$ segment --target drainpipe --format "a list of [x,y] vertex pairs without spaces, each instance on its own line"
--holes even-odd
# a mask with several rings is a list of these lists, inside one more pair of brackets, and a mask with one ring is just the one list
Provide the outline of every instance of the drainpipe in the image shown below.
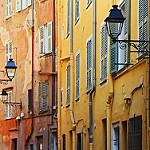
[[76,140],[75,136],[76,138],[75,130],[76,126],[74,116],[74,111],[73,113],[74,104],[73,106],[74,102],[74,95],[73,80],[73,0],[71,0],[71,29],[70,34],[71,38],[70,36],[70,41],[71,45],[69,46],[71,46],[70,57],[70,73],[71,71],[70,78],[71,78],[70,89],[71,93],[70,94],[70,112],[71,116],[72,128],[72,150],[75,150],[76,149],[75,144],[75,138]]
[[[55,72],[55,0],[53,0],[53,36],[52,41],[53,45],[52,43],[53,46],[52,53],[52,72]],[[52,75],[52,121],[51,121],[53,124],[53,118],[54,112],[53,107],[55,104],[55,75]]]
[[28,143],[30,139],[32,136],[34,129],[34,118],[33,120],[34,112],[34,0],[32,0],[32,118],[31,127],[31,131],[27,138],[25,142],[25,149],[29,148],[28,147]]
[[89,99],[89,121],[90,131],[90,135],[89,144],[90,150],[93,150],[93,124],[92,109],[92,95],[94,91],[95,93],[96,87],[96,0],[93,0],[93,88],[90,94]]

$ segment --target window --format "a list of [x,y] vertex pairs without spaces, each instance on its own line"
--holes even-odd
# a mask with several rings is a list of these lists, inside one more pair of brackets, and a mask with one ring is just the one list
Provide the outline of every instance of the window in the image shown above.
[[70,105],[70,61],[67,65],[67,97],[66,104],[67,106]]
[[63,88],[61,88],[61,106],[63,106]]
[[80,52],[81,51],[77,52],[76,57],[76,100],[78,100],[80,96]]
[[86,91],[89,92],[91,90],[92,86],[92,40],[90,36],[90,39],[87,40],[87,46],[86,44],[87,48],[87,53],[86,68]]
[[113,123],[112,126],[112,149],[115,150],[120,150],[120,126],[118,121],[117,123]]
[[12,102],[12,91],[7,92],[8,94],[8,101],[7,99],[8,103],[8,104],[5,105],[5,118],[8,119],[6,118],[11,118],[12,116],[12,107],[10,103]]
[[70,0],[68,0],[67,3],[67,36],[70,32]]
[[31,5],[31,0],[16,0],[16,12],[26,9],[27,7]]
[[66,150],[66,135],[64,134],[62,135],[63,139],[63,150]]
[[13,57],[12,44],[12,41],[11,41],[7,43],[6,44],[6,65],[7,63],[11,57],[12,59]]
[[32,90],[30,90],[32,89],[28,90],[28,111],[29,113],[32,109]]
[[138,117],[131,118],[129,121],[128,126],[128,150],[136,149],[141,150],[142,150],[142,116],[138,116]]
[[77,22],[79,20],[80,16],[80,1],[79,0],[75,0],[75,22]]
[[12,150],[17,150],[17,137],[16,139],[12,139]]
[[8,18],[12,16],[12,0],[6,0],[6,18]]
[[40,27],[40,54],[42,54],[51,53],[52,51],[52,22],[50,22]]
[[[128,54],[129,48],[126,44],[126,46],[122,48],[120,48],[120,45],[116,42],[114,43],[111,38],[110,45],[110,49],[111,47],[110,54],[110,73],[113,73],[118,70],[124,67],[129,61],[129,54]],[[119,37],[117,38],[120,40],[124,40],[125,38],[125,40],[129,39],[129,26],[128,22],[130,14],[129,16],[129,8],[130,10],[128,3],[129,3],[128,0],[124,0],[120,5],[121,6],[119,6],[125,18],[126,18],[123,26],[122,31]],[[118,27],[114,24],[113,25],[113,30],[117,30]]]
[[49,111],[48,110],[48,87],[49,85],[48,80],[46,81],[41,81],[39,84],[39,112],[41,113]]
[[107,66],[108,52],[108,38],[106,25],[104,25],[106,24],[102,25],[101,30],[101,48],[100,59],[101,57],[100,61],[101,65],[100,66],[100,81],[101,83],[107,80]]
[[[139,40],[143,40],[147,41],[148,39],[148,0],[139,0],[139,2],[138,0],[139,4],[138,8],[139,6],[138,24],[139,24],[138,26]],[[140,49],[138,50],[144,50],[145,45],[141,44],[143,45],[140,45]]]
[[82,149],[81,144],[81,133],[78,133],[77,136],[77,150],[81,150]]

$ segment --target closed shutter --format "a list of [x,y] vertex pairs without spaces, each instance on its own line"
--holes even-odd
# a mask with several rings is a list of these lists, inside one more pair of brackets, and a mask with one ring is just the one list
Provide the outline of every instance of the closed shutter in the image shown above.
[[28,6],[32,5],[31,4],[31,0],[28,0]]
[[[12,91],[8,93],[8,102],[11,103],[12,101]],[[9,109],[7,110],[9,110],[8,115],[9,113],[8,117],[12,117],[12,107],[10,103],[9,105]]]
[[48,53],[52,52],[52,22],[49,22],[47,25],[48,30],[47,28],[48,34],[47,32],[48,38]]
[[48,84],[49,86],[48,81],[43,81],[39,83],[39,111],[40,113],[48,111]]
[[92,40],[89,40],[87,44],[87,77],[86,75],[87,79],[87,80],[86,84],[87,82],[86,87],[87,93],[92,87]]
[[101,74],[100,80],[101,82],[105,80],[106,80],[107,76],[107,58],[108,44],[108,39],[106,25],[104,25],[103,27],[102,25],[101,32],[101,61],[100,59],[101,65],[101,70],[100,68]]
[[70,30],[70,0],[68,0],[67,7],[67,34],[69,34]]
[[[118,67],[116,63],[118,63],[118,46],[117,42],[113,42],[113,41],[110,37],[110,73],[115,73],[113,72],[117,71]],[[112,29],[115,30],[117,30],[118,27],[114,24],[111,26],[113,26]],[[115,31],[111,31],[113,32]]]
[[27,7],[27,0],[22,0],[22,10],[26,9]]
[[40,54],[44,54],[44,26],[41,26],[40,29]]
[[81,53],[77,54],[76,59],[76,99],[78,99],[80,95],[80,54]]
[[12,42],[9,42],[9,59],[12,58],[13,58],[12,46]]
[[69,105],[70,103],[70,64],[68,64],[67,67],[67,96],[66,105]]
[[61,106],[63,106],[63,87],[61,90]]
[[16,0],[16,12],[20,11],[21,9],[21,0]]

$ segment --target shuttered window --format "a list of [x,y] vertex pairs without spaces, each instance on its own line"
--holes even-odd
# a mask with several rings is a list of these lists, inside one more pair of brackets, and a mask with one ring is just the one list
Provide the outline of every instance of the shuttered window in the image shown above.
[[80,0],[75,0],[75,23],[80,17]]
[[67,3],[67,36],[70,32],[70,0],[68,0]]
[[76,100],[78,100],[80,96],[80,53],[78,52],[76,56]]
[[11,17],[12,13],[12,0],[6,0],[6,18]]
[[101,54],[100,59],[101,57],[100,61],[101,65],[100,63],[100,81],[101,83],[107,79],[107,64],[108,50],[108,38],[106,25],[103,25],[101,28],[101,52],[100,56]]
[[[139,23],[138,21],[139,25],[139,40],[146,40],[144,41],[148,40],[148,0],[139,0]],[[141,52],[142,51],[144,46],[146,45],[142,44],[140,47]]]
[[63,106],[63,88],[61,88],[61,106]]
[[92,40],[90,39],[87,43],[87,58],[86,62],[87,60],[86,67],[86,91],[89,92],[87,91],[91,90],[92,86]]
[[48,97],[49,89],[48,91],[49,87],[48,89],[49,84],[48,81],[41,81],[39,84],[39,112],[41,113],[49,111],[48,110]]
[[31,0],[16,0],[16,12],[26,9],[27,7],[31,5]]
[[9,104],[5,104],[5,118],[7,119],[12,117],[12,105],[10,104],[12,101],[12,91],[7,92],[8,94],[8,101],[7,99],[8,103]]
[[66,104],[67,106],[70,105],[70,63],[68,63],[67,66],[67,95]]
[[52,22],[50,22],[46,24],[45,25],[40,27],[40,54],[45,54],[53,52],[52,51]]
[[12,41],[11,41],[7,43],[6,44],[6,65],[7,63],[11,57],[12,59],[13,57],[12,44]]
[[32,89],[28,90],[28,111],[29,113],[32,109],[32,90],[30,90]]

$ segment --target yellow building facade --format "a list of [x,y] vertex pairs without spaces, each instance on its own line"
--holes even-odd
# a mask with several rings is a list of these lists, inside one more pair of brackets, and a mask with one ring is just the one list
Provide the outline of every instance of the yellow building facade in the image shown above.
[[128,150],[137,149],[142,150],[149,149],[149,64],[149,59],[144,54],[145,49],[141,45],[137,45],[139,52],[133,46],[119,44],[118,42],[114,43],[113,42],[108,35],[105,22],[104,21],[113,5],[118,5],[126,19],[121,34],[117,39],[130,39],[149,40],[149,16],[149,1],[124,0],[74,0],[59,0],[58,34],[58,149],[67,150],[93,150]]

